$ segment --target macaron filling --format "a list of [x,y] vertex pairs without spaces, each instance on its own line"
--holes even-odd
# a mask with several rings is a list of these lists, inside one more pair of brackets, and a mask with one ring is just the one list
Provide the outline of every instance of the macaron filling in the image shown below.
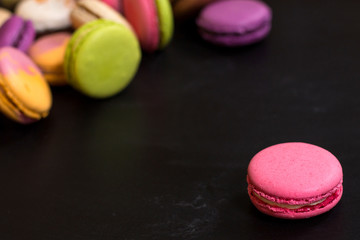
[[259,205],[266,208],[271,208],[272,211],[277,212],[281,212],[285,211],[290,212],[309,212],[318,209],[323,208],[331,203],[342,195],[343,187],[341,181],[334,189],[327,193],[313,198],[296,200],[292,199],[284,199],[276,197],[270,196],[256,189],[250,183],[248,189],[249,193],[252,197],[252,200],[258,202]]

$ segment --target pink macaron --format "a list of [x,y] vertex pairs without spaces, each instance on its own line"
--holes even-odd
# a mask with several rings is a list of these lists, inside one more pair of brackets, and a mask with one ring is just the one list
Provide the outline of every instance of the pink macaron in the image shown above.
[[144,51],[150,53],[164,48],[168,45],[171,40],[173,33],[174,24],[173,23],[173,16],[171,6],[169,0],[123,0],[122,4],[124,15],[129,22],[132,26],[139,40],[141,46]]
[[122,13],[122,0],[103,0],[101,1],[105,3],[117,11],[121,13]]
[[249,164],[247,177],[248,185],[248,191],[251,201],[257,209],[266,214],[276,217],[290,219],[299,219],[312,217],[328,211],[334,207],[341,199],[343,191],[343,174],[341,165],[336,157],[328,151],[320,147],[311,144],[296,142],[277,144],[261,151],[254,156]]

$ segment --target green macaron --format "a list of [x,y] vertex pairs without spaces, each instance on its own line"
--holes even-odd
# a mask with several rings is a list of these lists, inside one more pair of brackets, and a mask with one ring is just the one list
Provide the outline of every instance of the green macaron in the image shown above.
[[173,35],[174,27],[172,10],[170,2],[167,0],[156,0],[157,11],[158,15],[159,26],[160,34],[160,40],[159,49],[162,49],[168,45]]
[[67,78],[69,84],[87,96],[95,98],[103,98],[110,97],[118,93],[128,86],[136,73],[141,59],[141,53],[140,46],[136,37],[132,30],[124,25],[107,20],[99,19],[84,25],[75,32],[70,41],[67,47],[64,65]]

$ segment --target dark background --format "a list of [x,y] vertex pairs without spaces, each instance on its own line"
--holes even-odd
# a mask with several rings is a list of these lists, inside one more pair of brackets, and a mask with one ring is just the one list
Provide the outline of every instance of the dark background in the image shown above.
[[[268,0],[274,15],[272,32],[265,41],[245,48],[227,49],[213,46],[201,40],[192,21],[179,24],[172,43],[165,51],[150,55],[145,53],[138,73],[128,89],[111,99],[95,100],[86,97],[68,87],[54,89],[54,104],[49,118],[29,126],[22,126],[0,116],[0,239],[72,240],[159,239],[228,239],[360,239],[360,229],[359,157],[360,139],[360,44],[359,1],[311,0]],[[290,221],[269,217],[257,211],[251,204],[247,195],[246,171],[248,163],[257,152],[270,145],[291,141],[300,141],[318,145],[332,152],[342,164],[344,173],[344,195],[339,204],[329,212],[311,219]]]

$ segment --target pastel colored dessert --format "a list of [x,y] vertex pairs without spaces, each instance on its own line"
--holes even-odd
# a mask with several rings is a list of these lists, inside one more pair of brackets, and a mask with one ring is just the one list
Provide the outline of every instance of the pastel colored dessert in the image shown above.
[[15,13],[19,16],[32,21],[37,32],[41,32],[56,31],[66,29],[71,27],[70,17],[70,13],[74,5],[74,0],[23,0],[17,5],[15,9]]
[[49,83],[51,85],[55,86],[64,85],[67,83],[64,71],[64,61],[66,48],[69,41],[71,37],[71,34],[67,32],[60,32],[46,35],[40,38],[30,47],[29,51],[29,55],[35,63],[39,66],[42,71],[45,78]]
[[81,0],[77,2],[76,7],[72,11],[70,17],[72,24],[74,28],[78,28],[83,25],[94,20],[99,19],[105,19],[113,21],[122,24],[131,28],[130,24],[127,21],[121,14],[106,4],[100,1],[88,0]]
[[107,20],[99,19],[86,24],[77,30],[71,39],[66,50],[65,61],[65,71],[67,78],[69,84],[87,96],[95,98],[104,98],[113,96],[123,90],[130,83],[137,71],[141,58],[141,52],[139,44],[135,35],[131,29],[124,25]]
[[122,0],[103,0],[101,1],[105,3],[117,11],[121,13],[122,11]]
[[262,150],[253,157],[248,167],[248,192],[251,200],[257,209],[266,214],[276,217],[290,219],[299,219],[312,217],[321,214],[330,210],[340,201],[343,191],[343,175],[342,168],[337,158],[328,151],[322,148],[311,144],[296,142],[275,145]]
[[8,10],[4,8],[0,8],[0,26],[4,25],[2,24],[4,23],[11,17],[12,13]]
[[174,16],[176,19],[181,20],[196,16],[199,11],[208,4],[217,0],[171,0],[172,4]]
[[226,0],[214,2],[206,6],[200,13],[197,19],[197,25],[199,29],[199,32],[203,39],[217,45],[228,46],[228,47],[249,45],[260,41],[268,35],[271,29],[272,11],[264,2],[253,0]]
[[11,46],[17,48],[22,51],[27,51],[27,50],[33,42],[36,34],[33,26],[31,21],[27,21],[19,17],[14,15],[7,20],[0,28],[0,47],[7,46]]
[[153,52],[159,49],[163,49],[168,45],[171,40],[173,33],[173,18],[171,6],[169,0],[123,0],[123,8],[124,14],[127,19],[133,27],[140,42],[142,49],[147,52]]
[[4,47],[0,49],[0,110],[5,116],[19,123],[26,124],[32,123],[46,117],[48,114],[52,104],[52,96],[48,85],[39,69],[23,52],[11,47]]

